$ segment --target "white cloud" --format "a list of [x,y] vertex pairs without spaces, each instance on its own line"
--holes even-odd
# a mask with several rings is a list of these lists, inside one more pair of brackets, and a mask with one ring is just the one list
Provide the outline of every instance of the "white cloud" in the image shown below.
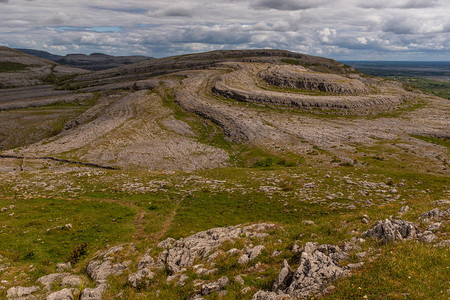
[[417,0],[372,0],[338,0],[332,1],[318,0],[212,0],[172,0],[169,4],[164,0],[143,1],[139,0],[119,1],[66,0],[10,1],[0,0],[2,13],[0,20],[0,40],[3,44],[15,47],[31,47],[50,50],[60,54],[75,52],[87,53],[105,51],[114,55],[141,54],[157,57],[218,49],[277,48],[337,58],[365,58],[371,55],[385,59],[394,58],[404,50],[403,59],[425,59],[429,57],[428,52],[432,52],[435,59],[448,59],[450,43],[449,1]]

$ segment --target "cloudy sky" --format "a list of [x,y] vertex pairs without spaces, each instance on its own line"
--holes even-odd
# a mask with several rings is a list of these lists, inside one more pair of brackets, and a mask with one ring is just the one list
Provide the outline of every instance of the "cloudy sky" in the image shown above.
[[176,0],[165,1],[159,0],[144,1],[134,0],[0,0],[0,45],[17,48],[33,48],[58,54],[103,52],[114,55],[127,55],[136,54],[159,57],[220,49],[276,48],[339,59],[372,60],[450,60],[450,0],[227,0],[194,0],[190,1]]

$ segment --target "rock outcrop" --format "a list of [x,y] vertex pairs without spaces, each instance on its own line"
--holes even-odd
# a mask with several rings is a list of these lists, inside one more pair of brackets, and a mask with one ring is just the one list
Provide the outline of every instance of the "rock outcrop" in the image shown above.
[[386,243],[396,241],[401,241],[411,239],[417,239],[421,232],[417,225],[411,222],[403,220],[391,220],[387,219],[382,221],[378,221],[373,228],[363,233],[363,237],[373,237],[379,240],[383,243]]
[[46,298],[46,300],[73,300],[74,298],[73,293],[73,289],[69,288],[66,288],[59,291],[49,294]]
[[340,266],[339,261],[348,257],[348,254],[338,246],[325,244],[321,245],[309,242],[305,246],[301,252],[301,256],[299,265],[295,271],[292,271],[286,260],[283,262],[283,266],[275,281],[271,292],[259,291],[253,296],[252,300],[266,300],[293,299],[303,298],[321,293],[327,286],[332,281],[348,274],[349,267]]
[[7,290],[7,291],[6,295],[7,299],[35,299],[35,298],[32,294],[39,291],[41,287],[35,286],[30,287],[26,287],[16,286],[18,287],[13,287]]
[[243,236],[248,237],[265,237],[267,234],[263,232],[276,228],[274,224],[267,224],[263,223],[254,225],[244,226],[240,225],[222,228],[215,228],[197,233],[183,239],[177,240],[170,238],[167,239],[158,244],[158,247],[165,249],[158,257],[158,264],[165,267],[172,274],[180,272],[183,268],[192,266],[196,259],[204,259],[215,249],[226,241],[235,240]]
[[306,90],[317,91],[340,94],[354,94],[367,93],[369,90],[365,84],[361,80],[348,78],[340,75],[319,73],[309,71],[303,67],[299,66],[291,66],[281,65],[279,66],[274,66],[269,68],[261,74],[261,78],[269,84],[285,88],[301,89]]
[[120,245],[111,248],[105,252],[102,252],[97,255],[95,260],[91,261],[86,267],[86,271],[90,278],[98,283],[106,283],[106,279],[111,275],[117,275],[122,273],[131,263],[131,261],[121,261],[123,262],[116,261],[116,257],[115,254],[124,251],[135,251],[134,246],[132,245]]
[[246,264],[254,259],[261,254],[261,252],[265,250],[266,248],[265,246],[261,245],[251,248],[247,248],[244,254],[239,258],[238,263],[241,264]]
[[221,290],[226,287],[229,283],[229,279],[225,276],[220,278],[215,282],[214,282],[202,285],[200,293],[202,295],[208,295],[212,293],[217,292]]
[[433,209],[422,214],[421,215],[419,218],[419,219],[424,221],[429,222],[432,220],[436,220],[438,221],[450,215],[450,207],[446,209],[445,210],[437,208]]

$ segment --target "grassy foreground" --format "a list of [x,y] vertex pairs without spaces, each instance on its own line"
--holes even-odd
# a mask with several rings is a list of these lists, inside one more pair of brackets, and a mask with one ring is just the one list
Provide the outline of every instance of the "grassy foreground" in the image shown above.
[[[259,288],[269,290],[279,270],[283,259],[287,259],[294,268],[299,260],[289,251],[294,242],[301,244],[311,241],[340,244],[372,226],[375,221],[396,215],[402,206],[408,205],[411,209],[403,218],[416,222],[421,213],[435,207],[431,202],[447,197],[448,177],[421,172],[374,164],[363,167],[336,165],[332,168],[305,163],[295,167],[275,166],[264,168],[234,168],[170,174],[116,171],[73,171],[60,176],[43,171],[32,173],[17,173],[0,181],[0,207],[7,208],[0,213],[0,254],[4,263],[11,264],[1,274],[3,285],[31,285],[38,277],[55,272],[55,263],[71,260],[77,248],[87,245],[79,255],[75,268],[81,275],[88,260],[97,250],[124,242],[133,242],[141,253],[166,237],[181,238],[209,228],[259,222],[274,222],[283,228],[272,233],[265,242],[268,250],[253,262],[264,266],[259,270],[247,271],[248,266],[237,265],[235,257],[218,260],[220,274],[204,276],[193,275],[184,287],[166,284],[164,274],[159,274],[151,289],[138,291],[126,286],[127,299],[152,299],[158,289],[162,299],[182,299],[188,296],[195,278],[212,279],[225,275],[231,278],[241,273],[251,291],[241,295],[239,284],[231,283],[226,299],[249,299]],[[447,296],[450,260],[448,248],[438,248],[422,243],[414,242],[380,245],[371,240],[363,244],[363,249],[380,255],[350,276],[335,283],[335,293],[325,297],[332,299],[361,299],[365,296],[371,299],[438,299]],[[107,295],[112,299],[126,285],[127,275],[115,279]],[[361,223],[361,217],[366,214],[371,218],[368,224]],[[274,258],[270,254],[275,250],[282,251],[282,255]],[[315,225],[304,225],[303,220],[313,220]],[[222,245],[224,251],[237,245]],[[85,275],[86,286],[94,285]],[[0,297],[5,297],[6,289],[0,291]],[[448,227],[441,232],[448,232]]]

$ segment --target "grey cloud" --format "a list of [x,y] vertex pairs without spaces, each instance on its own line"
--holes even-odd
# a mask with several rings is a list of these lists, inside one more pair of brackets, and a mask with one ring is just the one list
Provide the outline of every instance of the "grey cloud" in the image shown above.
[[372,8],[376,9],[395,8],[409,9],[426,8],[431,8],[439,5],[441,1],[437,0],[416,0],[398,1],[394,3],[394,1],[386,0],[377,0],[369,1],[363,0],[359,2],[358,6],[362,8]]
[[388,20],[387,20],[382,27],[383,32],[390,32],[398,34],[410,34],[415,33],[420,31],[420,26],[419,22],[415,19],[406,19],[392,18]]
[[427,8],[434,7],[440,4],[438,0],[410,0],[405,3],[397,6],[395,7],[402,8]]
[[322,1],[318,0],[256,0],[251,2],[251,7],[259,9],[272,9],[289,11],[296,10],[303,10],[312,8],[320,6]]
[[193,11],[190,9],[183,7],[172,7],[174,8],[169,8],[163,11],[162,15],[164,16],[173,17],[192,17],[193,15]]
[[68,18],[67,17],[63,12],[59,12],[50,18],[45,21],[45,24],[52,25],[64,25]]
[[[433,52],[433,59],[448,59],[450,23],[445,13],[450,7],[449,1],[367,0],[308,1],[280,0],[240,0],[220,1],[198,0],[194,1],[171,0],[170,6],[163,0],[98,1],[93,5],[93,0],[61,1],[43,0],[28,2],[23,1],[11,1],[2,7],[2,17],[0,21],[0,40],[2,44],[18,47],[44,49],[60,54],[75,53],[105,52],[115,55],[140,54],[158,57],[188,53],[224,49],[276,48],[335,58],[350,57],[357,59],[371,57],[371,53],[383,59],[428,59],[427,53]],[[58,30],[58,27],[69,28],[83,28],[83,30]],[[110,27],[119,28],[122,30],[105,30]],[[88,28],[99,28],[95,32]]]
[[0,3],[6,3],[10,0],[0,0]]
[[166,38],[167,41],[177,43],[202,43],[214,45],[227,44],[243,44],[251,42],[251,34],[243,31],[236,27],[224,28],[206,28],[194,27],[192,28],[185,29],[174,34],[172,37]]

